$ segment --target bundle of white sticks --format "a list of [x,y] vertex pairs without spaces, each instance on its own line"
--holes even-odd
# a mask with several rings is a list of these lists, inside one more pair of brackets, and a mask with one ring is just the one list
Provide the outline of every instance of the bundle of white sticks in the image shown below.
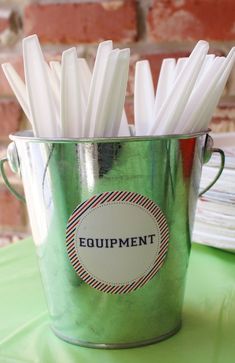
[[[78,58],[75,46],[63,52],[61,62],[53,61],[48,64],[45,60],[37,36],[33,35],[23,39],[23,51],[25,83],[10,63],[1,64],[8,81],[32,126],[35,137],[64,138],[81,138],[130,136],[130,131],[124,107],[129,69],[130,49],[113,49],[113,44],[111,40],[105,41],[99,44],[93,69],[90,70],[85,58]],[[145,60],[137,62],[135,72],[134,101],[135,136],[174,134],[186,134],[207,129],[213,113],[225,86],[234,64],[235,56],[234,46],[226,57],[222,57],[208,54],[209,44],[201,40],[196,45],[189,57],[176,60],[172,58],[163,60],[158,81],[157,89],[155,93],[149,61]]]

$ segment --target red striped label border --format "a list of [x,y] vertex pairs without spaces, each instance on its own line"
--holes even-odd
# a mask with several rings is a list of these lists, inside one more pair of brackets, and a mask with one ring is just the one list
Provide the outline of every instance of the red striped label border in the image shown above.
[[[79,276],[81,278],[92,287],[106,293],[119,294],[125,294],[134,291],[143,286],[151,279],[155,276],[162,266],[167,253],[169,241],[169,231],[166,219],[163,213],[156,203],[144,196],[134,192],[122,191],[112,191],[110,192],[105,192],[101,194],[93,196],[79,205],[73,212],[68,221],[66,231],[66,244],[68,256],[72,265]],[[103,204],[113,203],[114,202],[120,202],[134,204],[145,208],[155,219],[158,225],[160,233],[160,249],[155,261],[150,271],[147,272],[144,276],[133,282],[125,284],[112,284],[101,282],[96,279],[87,272],[80,262],[76,247],[76,230],[79,225],[80,219],[86,212]]]

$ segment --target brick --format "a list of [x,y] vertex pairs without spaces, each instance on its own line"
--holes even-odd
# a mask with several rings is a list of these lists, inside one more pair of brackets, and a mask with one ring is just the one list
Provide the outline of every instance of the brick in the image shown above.
[[0,138],[2,139],[7,138],[10,133],[18,131],[20,128],[20,124],[22,116],[22,111],[20,106],[16,100],[14,99],[7,98],[3,98],[1,99],[0,100]]
[[[9,179],[11,183],[16,184],[21,184],[21,180],[18,175],[12,172],[10,168],[8,163],[5,163],[4,166],[5,173],[7,174],[8,178]],[[10,140],[5,141],[7,142],[0,142],[0,159],[5,158],[7,154],[7,146],[10,142]],[[0,175],[0,177],[0,183],[2,180]]]
[[129,125],[130,124],[134,124],[134,109],[133,98],[128,97],[127,99],[126,97],[125,105],[125,109]]
[[43,43],[92,43],[111,38],[115,41],[124,43],[136,40],[137,32],[136,5],[136,0],[118,1],[105,1],[97,3],[92,2],[82,3],[60,3],[38,4],[32,3],[25,7],[24,16],[24,30],[25,36],[36,32]]
[[154,0],[152,6],[149,10],[147,18],[148,26],[148,35],[151,40],[158,41],[179,41],[204,39],[208,40],[225,41],[230,41],[235,40],[235,25],[234,20],[235,8],[235,4],[234,0],[219,0],[215,1],[211,0]]
[[11,45],[18,39],[18,35],[22,25],[21,20],[21,19],[18,13],[9,7],[1,7],[0,10],[0,44],[3,45]]
[[221,100],[215,111],[209,126],[212,130],[214,132],[235,132],[235,98],[234,96],[232,97],[225,97],[227,98]]
[[210,121],[209,127],[212,131],[213,132],[217,133],[230,132],[235,132],[235,121],[233,120],[225,119],[223,118],[213,117],[211,123]]
[[21,226],[25,224],[25,208],[21,201],[18,201],[6,188],[4,184],[0,185],[0,206],[1,204],[0,213],[0,223],[1,229],[4,229],[10,226]]
[[133,96],[134,92],[134,84],[135,66],[136,62],[140,60],[141,58],[141,54],[139,53],[132,53],[130,59],[130,63],[128,79],[127,90],[127,96]]
[[9,9],[0,8],[0,33],[7,29],[10,25],[10,20],[11,10]]

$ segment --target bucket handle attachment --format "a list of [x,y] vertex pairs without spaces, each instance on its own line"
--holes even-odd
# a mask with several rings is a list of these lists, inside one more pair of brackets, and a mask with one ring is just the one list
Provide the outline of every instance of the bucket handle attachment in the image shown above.
[[13,187],[8,179],[8,178],[5,172],[4,165],[7,161],[8,162],[10,167],[13,172],[18,173],[20,169],[19,164],[19,160],[17,150],[14,142],[11,142],[8,147],[7,152],[7,157],[1,159],[0,162],[0,173],[4,181],[6,186],[8,189],[16,198],[25,203],[26,202],[25,197],[18,193]]
[[213,148],[213,140],[207,133],[205,143],[204,153],[203,160],[204,158],[204,163],[207,163],[210,159],[213,153],[219,153],[220,155],[220,166],[218,171],[211,183],[204,189],[200,192],[199,197],[200,197],[205,193],[214,185],[221,175],[225,165],[225,155],[223,150],[219,148]]

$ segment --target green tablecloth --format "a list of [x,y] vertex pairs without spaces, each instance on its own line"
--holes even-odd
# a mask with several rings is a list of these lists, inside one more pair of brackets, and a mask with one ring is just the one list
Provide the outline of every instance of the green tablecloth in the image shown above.
[[46,305],[42,289],[34,247],[30,238],[0,250],[0,363],[16,363],[20,362],[43,363],[132,363],[158,362],[165,363],[235,363],[235,255],[208,247],[193,245],[190,260],[183,316],[183,326],[179,333],[163,342],[140,348],[121,350],[101,350],[85,348],[71,345],[58,339],[51,331],[48,324],[48,317]]

